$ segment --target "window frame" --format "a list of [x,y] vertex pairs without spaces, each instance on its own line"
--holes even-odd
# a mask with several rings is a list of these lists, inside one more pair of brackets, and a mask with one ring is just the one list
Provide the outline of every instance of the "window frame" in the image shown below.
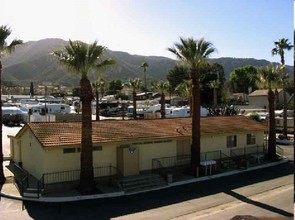
[[228,135],[226,139],[227,143],[227,148],[232,148],[237,147],[237,135]]

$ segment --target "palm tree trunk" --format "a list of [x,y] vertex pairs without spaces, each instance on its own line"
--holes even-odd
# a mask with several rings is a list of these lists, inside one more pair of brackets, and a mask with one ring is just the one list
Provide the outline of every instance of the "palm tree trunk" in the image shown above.
[[283,86],[282,84],[283,88],[283,134],[286,139],[287,137],[287,97],[286,88],[285,81],[283,78]]
[[91,112],[91,108],[92,94],[90,81],[86,78],[82,78],[80,82],[81,90],[82,112],[82,129],[81,152],[81,169],[80,178],[79,191],[82,193],[87,193],[92,192],[96,189],[94,180],[93,165],[92,139],[92,127]]
[[[3,150],[2,133],[2,99],[0,99],[0,138],[1,136],[0,141],[0,184],[4,184],[6,180],[5,175],[4,177],[3,162],[4,158],[3,154]],[[0,98],[2,94],[2,64],[0,59]]]
[[165,118],[166,116],[166,115],[165,112],[166,114],[165,109],[165,95],[163,92],[161,95],[161,118]]
[[191,169],[193,173],[193,175],[196,175],[196,170],[200,165],[200,101],[199,80],[199,75],[198,70],[191,69],[192,82],[192,131],[192,135],[191,156]]
[[97,89],[96,90],[96,121],[99,121],[100,119],[99,115],[100,113],[99,98],[99,93]]
[[137,107],[136,102],[136,93],[137,92],[133,91],[133,118],[136,119],[137,119],[137,115],[136,108]]
[[273,161],[274,160],[276,159],[276,137],[275,118],[274,107],[275,99],[275,95],[274,93],[270,88],[268,92],[269,111],[269,119],[268,128],[269,132],[268,141],[268,158]]
[[213,100],[214,106],[217,106],[217,92],[216,88],[213,88]]

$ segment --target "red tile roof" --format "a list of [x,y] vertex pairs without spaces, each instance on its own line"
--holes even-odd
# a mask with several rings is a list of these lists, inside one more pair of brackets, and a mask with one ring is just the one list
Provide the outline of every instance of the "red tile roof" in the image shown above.
[[[187,137],[191,136],[191,118],[176,118],[172,119],[137,120],[111,120],[93,121],[93,130],[92,139],[93,143],[101,143],[127,141],[134,141],[142,139],[157,139],[170,138]],[[81,122],[34,122],[26,125],[16,136],[17,137],[21,135],[25,129],[29,128],[40,142],[43,147],[48,147],[72,145],[81,145]],[[244,132],[248,132],[262,130],[266,130],[265,126],[259,123],[242,116],[227,116],[223,117],[205,117],[201,118],[201,135],[212,135],[226,133],[234,134]]]

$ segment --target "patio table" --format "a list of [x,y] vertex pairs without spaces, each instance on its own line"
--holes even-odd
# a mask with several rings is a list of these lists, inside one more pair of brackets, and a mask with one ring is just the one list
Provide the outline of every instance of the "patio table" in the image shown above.
[[215,171],[216,169],[216,161],[214,160],[204,160],[200,162],[200,165],[204,167],[205,167],[205,175],[207,175],[207,172],[209,168],[209,173],[211,176],[212,172],[212,167],[213,167]]

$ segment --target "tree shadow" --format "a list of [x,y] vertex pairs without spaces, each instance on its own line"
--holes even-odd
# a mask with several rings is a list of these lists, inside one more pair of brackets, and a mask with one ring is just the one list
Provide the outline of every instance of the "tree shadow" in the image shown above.
[[[117,217],[140,212],[161,207],[179,203],[198,198],[213,195],[222,192],[229,192],[234,189],[277,178],[293,174],[294,172],[294,167],[290,162],[276,166],[257,170],[224,177],[184,185],[176,186],[171,188],[143,193],[126,196],[111,198],[107,198],[92,200],[79,201],[75,202],[53,203],[24,202],[25,207],[29,215],[34,219],[87,219],[109,219]],[[251,202],[260,207],[289,216],[292,213],[284,212],[277,208],[266,205],[267,204],[256,203],[246,198],[238,197],[238,195],[232,194],[242,200],[243,199],[249,203]]]
[[278,214],[279,215],[285,216],[288,217],[293,217],[293,213],[288,212],[286,211],[267,204],[252,200],[246,197],[231,190],[229,191],[225,191],[223,192],[245,203],[247,203],[258,207]]

